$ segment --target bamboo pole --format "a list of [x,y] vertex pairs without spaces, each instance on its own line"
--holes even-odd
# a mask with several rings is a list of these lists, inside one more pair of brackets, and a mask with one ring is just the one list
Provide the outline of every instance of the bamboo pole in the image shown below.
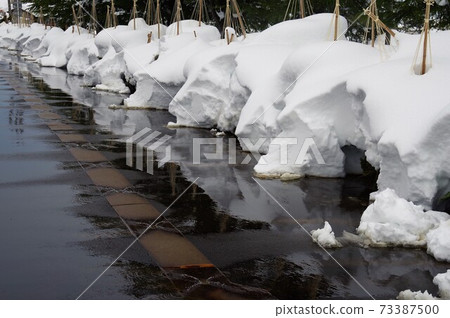
[[133,27],[135,31],[136,29],[136,0],[133,0]]
[[76,23],[77,30],[79,35],[81,34],[79,25],[78,18],[75,11],[74,5],[72,5],[72,11],[74,19],[75,25]]
[[116,28],[118,23],[117,20],[117,18],[116,13],[114,0],[111,0],[111,20],[113,21],[111,21],[114,28]]
[[231,27],[231,16],[230,3],[229,5],[230,0],[226,0],[226,4],[225,19],[224,23],[225,27],[225,29],[229,27]]
[[110,7],[111,6],[107,5],[106,15],[105,28],[110,28],[111,26],[111,22]]
[[80,24],[81,26],[83,22],[83,11],[81,3],[78,3],[78,10],[77,14],[78,20]]
[[177,0],[176,16],[177,30],[177,35],[181,34],[180,33],[180,28],[181,12],[181,4],[180,0]]
[[161,37],[161,29],[160,24],[161,20],[160,11],[160,0],[157,0],[156,15],[155,19],[158,25],[158,39],[162,38]]
[[232,0],[232,3],[237,15],[237,16],[241,30],[242,33],[244,37],[244,40],[246,37],[246,33],[243,21],[242,19],[240,10],[237,4],[236,0]]
[[146,21],[147,25],[152,25],[152,0],[148,0],[147,8]]
[[434,0],[426,0],[426,8],[424,26],[424,38],[423,47],[422,66],[421,73],[423,76],[426,72],[426,66],[427,54],[429,30],[430,9],[431,6],[434,2]]
[[95,37],[96,31],[97,16],[96,11],[96,0],[92,0],[91,18],[90,21],[90,32],[92,31]]
[[44,24],[43,12],[42,7],[40,7],[40,11],[39,22],[40,24]]
[[340,12],[340,4],[339,0],[336,0],[335,11],[335,16],[334,33],[334,41],[337,41],[338,37],[338,27]]
[[303,18],[305,17],[305,13],[304,0],[299,0],[300,4],[299,2],[300,13],[300,17]]
[[[375,43],[375,22],[372,18],[371,20],[371,46],[374,47]],[[371,11],[373,14],[373,15],[377,16],[375,7],[376,5],[376,0],[371,0]]]
[[395,37],[395,33],[380,20],[379,17],[375,16],[371,11],[366,9],[365,11],[364,9],[364,13],[370,17],[375,23],[377,25],[383,29],[387,32],[393,37]]
[[199,0],[199,17],[198,19],[199,27],[201,27],[202,18],[203,8],[203,0]]

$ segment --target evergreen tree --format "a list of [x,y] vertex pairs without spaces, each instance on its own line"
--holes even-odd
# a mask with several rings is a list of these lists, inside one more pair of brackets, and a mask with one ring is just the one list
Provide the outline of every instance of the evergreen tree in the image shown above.
[[[422,0],[377,0],[380,19],[387,25],[393,29],[405,32],[419,32],[423,25],[425,5]],[[289,0],[238,0],[249,31],[260,31],[283,20]],[[341,0],[340,14],[348,19],[350,27],[346,35],[350,39],[358,41],[362,40],[367,17],[362,15],[363,10],[369,6],[371,0]],[[71,6],[76,3],[76,0],[32,0],[34,10],[38,13],[41,6],[46,17],[54,17],[57,24],[61,27],[70,26],[73,22]],[[437,29],[450,29],[450,5],[448,1],[439,0],[431,9],[432,18],[430,22],[431,27]],[[204,0],[207,6],[211,24],[216,25],[221,31],[223,22],[217,13],[225,11],[226,0]],[[131,16],[133,1],[129,0],[114,0],[120,24],[127,24]],[[314,13],[333,12],[335,4],[335,0],[310,0],[313,7]],[[167,25],[170,23],[175,0],[161,0],[161,8],[162,22]],[[97,0],[97,14],[99,22],[103,24],[105,20],[106,6],[110,4],[110,0]],[[196,0],[182,0],[184,18],[189,19],[195,6]],[[147,0],[137,0],[137,16],[144,17]],[[80,0],[87,13],[91,11],[91,0]],[[90,20],[86,12],[85,17],[85,23]]]

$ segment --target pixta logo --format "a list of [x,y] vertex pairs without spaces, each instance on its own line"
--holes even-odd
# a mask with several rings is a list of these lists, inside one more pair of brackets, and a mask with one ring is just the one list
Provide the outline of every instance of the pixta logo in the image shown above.
[[[314,162],[319,165],[325,165],[325,162],[313,138],[306,138],[299,143],[297,138],[276,137],[278,138],[260,138],[255,141],[248,138],[241,138],[239,141],[242,146],[247,149],[252,149],[251,153],[247,153],[243,159],[237,160],[237,138],[192,138],[192,147],[188,147],[192,152],[192,164],[199,165],[206,162],[216,161],[226,161],[231,165],[246,165],[252,163],[252,159],[260,165],[268,164],[265,159],[261,154],[263,146],[270,143],[269,150],[274,154],[273,159],[278,154],[278,164],[291,166]],[[163,135],[158,131],[153,131],[149,128],[145,128],[136,134],[126,140],[126,164],[139,170],[144,171],[144,163],[145,161],[146,171],[150,174],[154,173],[155,152],[158,148],[158,154],[164,157],[157,160],[159,168],[172,159],[172,151],[170,145],[165,145],[165,149],[161,149],[172,137],[168,135]],[[223,143],[227,140],[227,146]]]
[[[144,169],[144,156],[145,158],[146,166],[146,172],[150,174],[154,173],[153,165],[155,158],[154,151],[162,146],[173,137],[166,135],[160,136],[161,132],[157,131],[153,131],[149,128],[145,128],[126,140],[126,164],[131,167],[135,166],[132,158],[136,157],[136,169],[143,171]],[[158,167],[162,167],[166,163],[170,161],[171,157],[171,147],[169,146],[165,146],[164,157],[158,160]],[[144,149],[145,151],[145,156],[144,155]]]

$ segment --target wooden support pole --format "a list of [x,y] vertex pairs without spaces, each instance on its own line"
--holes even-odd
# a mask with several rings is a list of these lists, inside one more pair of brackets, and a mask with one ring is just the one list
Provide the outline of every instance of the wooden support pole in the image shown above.
[[[371,46],[374,47],[375,41],[375,22],[372,18],[371,20]],[[376,7],[375,9],[376,4],[376,0],[371,0],[371,11],[373,15],[378,17],[376,13]]]
[[152,14],[153,16],[152,7],[152,0],[148,0],[147,8],[146,21],[147,25],[152,25]]
[[431,6],[434,2],[434,0],[426,0],[426,8],[424,26],[424,31],[423,29],[424,35],[423,50],[421,74],[423,75],[426,73],[426,69],[427,51],[429,38],[429,29],[430,9]]
[[112,25],[115,29],[116,28],[118,24],[117,19],[116,13],[114,0],[111,0],[111,19]]
[[77,14],[78,20],[80,24],[81,27],[83,23],[83,9],[81,3],[78,3],[78,10]]
[[44,24],[44,20],[42,7],[40,7],[40,11],[39,22],[40,24]]
[[226,4],[225,19],[224,21],[225,29],[229,27],[231,27],[231,13],[229,1],[231,0],[226,0]]
[[177,31],[177,35],[181,34],[180,33],[180,28],[181,12],[181,0],[177,0],[176,15]]
[[242,33],[244,37],[245,40],[246,36],[246,32],[242,18],[240,10],[237,4],[236,0],[232,0],[232,3],[234,8],[237,15],[237,16],[241,30]]
[[90,32],[92,31],[95,37],[96,31],[97,16],[96,11],[96,0],[92,0],[91,18],[90,25]]
[[202,20],[203,6],[203,0],[199,0],[199,17],[198,19],[199,27],[201,27]]
[[299,0],[300,4],[299,2],[300,14],[300,18],[304,18],[305,17],[305,13],[304,0]]
[[335,16],[334,33],[334,41],[337,41],[338,37],[338,28],[340,12],[340,5],[339,0],[336,0],[335,11]]
[[136,29],[136,0],[133,0],[133,15],[132,13],[133,19],[133,27],[135,31]]
[[75,25],[76,23],[77,30],[79,35],[81,34],[79,26],[78,18],[76,14],[74,5],[72,5],[72,11],[74,19]]
[[105,28],[110,28],[111,26],[111,16],[110,7],[111,6],[107,5],[106,16],[105,24]]
[[152,37],[152,30],[149,34],[148,32],[148,36],[147,34],[148,38],[147,43],[151,43]]
[[158,39],[162,38],[161,37],[161,29],[160,25],[161,21],[160,10],[160,0],[157,0],[157,4],[156,8],[155,19],[158,26]]
[[375,16],[371,11],[366,9],[365,11],[364,9],[364,13],[370,17],[375,23],[377,25],[383,29],[387,32],[393,37],[395,37],[395,33],[380,20],[379,17]]

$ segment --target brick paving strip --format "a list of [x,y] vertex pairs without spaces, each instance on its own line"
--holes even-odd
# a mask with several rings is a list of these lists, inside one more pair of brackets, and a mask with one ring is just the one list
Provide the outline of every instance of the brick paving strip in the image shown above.
[[[120,191],[133,186],[120,171],[116,169],[100,151],[74,147],[72,143],[83,144],[90,144],[83,135],[68,132],[75,131],[74,127],[63,122],[61,116],[53,112],[52,108],[17,80],[8,79],[10,84],[24,99],[30,105],[31,109],[39,111],[38,116],[45,121],[49,128],[54,132],[61,142],[68,145],[68,150],[77,161],[97,187],[111,188]],[[215,276],[221,276],[222,280],[236,288],[237,285],[230,283],[220,270],[215,267],[203,253],[199,250],[171,224],[167,222],[173,228],[168,231],[157,229],[150,229],[138,240],[142,246],[159,265],[164,272],[171,271],[184,271],[197,277],[202,280]],[[149,224],[157,219],[165,220],[161,213],[146,199],[136,194],[120,192],[106,196],[106,200],[136,238],[140,235],[130,227],[130,221],[142,221]],[[229,291],[223,286],[208,286],[206,291],[200,290],[198,298],[208,297],[216,299],[232,299],[257,298],[261,296],[268,298],[268,294],[258,289],[254,290],[252,296],[252,288],[244,287],[247,297],[235,292]],[[82,166],[87,163],[109,163],[111,167],[107,168],[94,168],[86,169]],[[187,288],[183,283],[172,282],[179,290]]]

